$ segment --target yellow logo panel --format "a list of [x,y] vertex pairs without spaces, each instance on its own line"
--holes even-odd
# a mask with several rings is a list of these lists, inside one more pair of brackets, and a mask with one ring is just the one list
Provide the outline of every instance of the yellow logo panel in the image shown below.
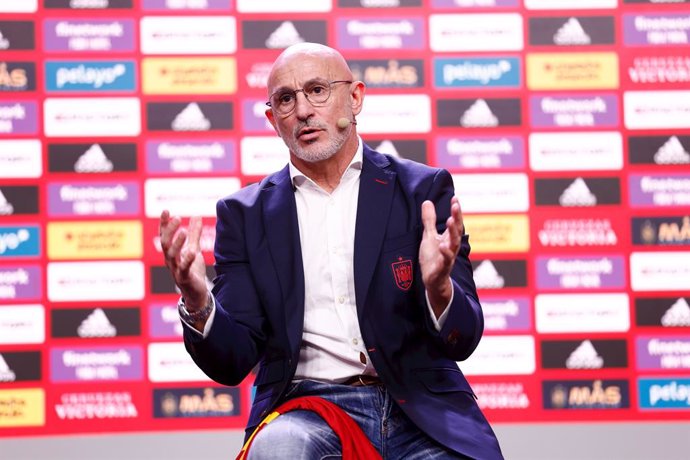
[[106,221],[104,222],[55,222],[47,224],[48,258],[53,259],[129,259],[142,257],[143,251],[143,233],[141,221]]
[[529,221],[527,215],[472,215],[463,217],[466,230],[470,237],[470,242],[473,253],[527,252],[530,246],[529,231]]
[[0,390],[0,427],[14,427],[41,426],[45,425],[45,394],[43,389],[14,389],[10,390]]
[[599,53],[548,53],[528,54],[526,58],[527,80],[528,88],[532,90],[605,89],[615,89],[619,87],[618,56],[612,52],[603,52]]
[[237,82],[236,59],[231,57],[185,58],[144,58],[142,62],[143,94],[234,94],[237,89]]

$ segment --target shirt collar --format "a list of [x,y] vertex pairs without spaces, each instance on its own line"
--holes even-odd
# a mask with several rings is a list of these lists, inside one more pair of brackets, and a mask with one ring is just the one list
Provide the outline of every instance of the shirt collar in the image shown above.
[[[350,163],[343,173],[344,176],[350,169],[361,171],[363,159],[363,144],[361,138],[357,135],[358,143],[357,150]],[[289,171],[292,183],[296,187],[303,185],[307,181],[313,182],[310,178],[305,175],[290,161],[289,164]]]

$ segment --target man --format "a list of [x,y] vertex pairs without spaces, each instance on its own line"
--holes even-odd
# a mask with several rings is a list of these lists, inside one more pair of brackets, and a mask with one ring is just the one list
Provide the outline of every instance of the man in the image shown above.
[[[483,319],[473,279],[460,207],[448,172],[374,153],[357,135],[355,118],[363,107],[365,84],[355,80],[344,58],[334,49],[310,43],[291,46],[276,59],[269,76],[267,117],[290,151],[290,163],[284,169],[218,202],[215,250],[216,277],[212,294],[206,291],[204,260],[199,250],[200,219],[191,219],[189,229],[180,229],[180,220],[163,211],[160,222],[161,240],[167,264],[182,292],[180,311],[185,326],[184,339],[188,351],[200,368],[216,382],[237,386],[259,362],[255,396],[247,427],[248,436],[270,411],[285,400],[299,396],[319,396],[339,405],[355,420],[385,459],[463,458],[502,459],[498,443],[456,361],[465,360],[476,348],[483,330]],[[319,416],[304,410],[281,415],[256,435],[248,458],[326,458],[339,455],[338,439]]]

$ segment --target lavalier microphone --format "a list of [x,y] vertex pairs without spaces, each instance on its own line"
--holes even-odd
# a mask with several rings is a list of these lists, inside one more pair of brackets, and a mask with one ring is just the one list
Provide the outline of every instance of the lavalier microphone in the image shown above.
[[337,127],[341,129],[345,129],[351,124],[357,124],[357,122],[344,117],[338,119],[336,123]]

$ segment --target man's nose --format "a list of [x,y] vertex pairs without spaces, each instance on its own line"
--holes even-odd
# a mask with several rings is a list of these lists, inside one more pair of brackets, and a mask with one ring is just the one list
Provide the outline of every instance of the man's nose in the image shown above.
[[313,111],[313,105],[309,102],[307,97],[303,90],[295,92],[295,115],[300,119],[305,119],[312,115]]

